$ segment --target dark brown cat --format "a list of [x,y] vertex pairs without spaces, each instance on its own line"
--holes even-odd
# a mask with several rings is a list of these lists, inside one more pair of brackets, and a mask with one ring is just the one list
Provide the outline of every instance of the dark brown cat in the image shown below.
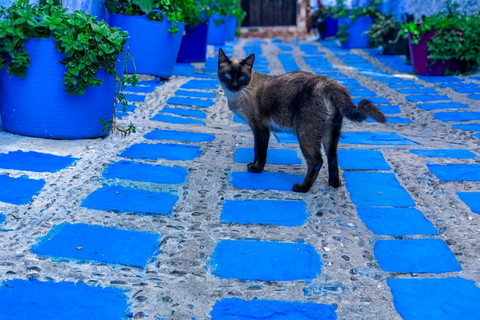
[[293,191],[300,192],[308,192],[313,185],[323,164],[321,149],[323,143],[328,159],[329,185],[336,188],[340,186],[340,181],[337,154],[337,149],[341,131],[342,122],[344,116],[353,121],[362,122],[369,116],[381,123],[386,122],[386,116],[368,100],[361,100],[357,107],[352,100],[348,91],[344,86],[332,79],[310,73],[297,71],[275,76],[271,76],[252,71],[255,58],[253,54],[243,60],[235,59],[229,59],[220,48],[218,64],[218,76],[227,97],[229,108],[248,123],[254,133],[254,161],[247,166],[249,172],[256,173],[261,173],[266,163],[271,127],[293,128],[298,138],[301,150],[307,162],[308,170],[303,182],[293,185]]

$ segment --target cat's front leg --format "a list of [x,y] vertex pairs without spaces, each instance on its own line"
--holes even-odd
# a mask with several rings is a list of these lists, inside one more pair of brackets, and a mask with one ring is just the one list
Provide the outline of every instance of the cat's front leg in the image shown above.
[[254,135],[254,161],[248,164],[247,167],[248,171],[252,173],[261,173],[263,170],[266,163],[269,140],[270,136],[270,132],[269,128],[262,126],[255,127],[251,127]]

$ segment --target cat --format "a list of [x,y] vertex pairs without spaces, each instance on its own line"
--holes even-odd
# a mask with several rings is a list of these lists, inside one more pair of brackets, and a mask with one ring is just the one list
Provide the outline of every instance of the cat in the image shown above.
[[247,122],[253,132],[254,138],[254,161],[246,166],[250,173],[261,173],[266,163],[268,146],[271,130],[276,127],[293,129],[297,136],[301,150],[306,160],[308,168],[304,181],[293,185],[293,192],[308,192],[316,180],[323,163],[321,149],[323,144],[327,156],[329,177],[328,182],[331,187],[338,188],[341,184],[339,174],[337,151],[343,118],[346,117],[352,121],[361,122],[370,117],[381,123],[386,123],[386,116],[368,100],[361,100],[357,107],[352,100],[348,91],[345,87],[333,79],[323,76],[301,71],[296,71],[278,75],[272,76],[252,71],[256,55],[252,54],[243,59],[228,58],[220,48],[218,62],[218,77],[227,98],[229,109]]

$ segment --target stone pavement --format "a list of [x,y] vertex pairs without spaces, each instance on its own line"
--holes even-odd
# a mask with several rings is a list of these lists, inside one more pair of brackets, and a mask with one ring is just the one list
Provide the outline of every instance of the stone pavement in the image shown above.
[[337,190],[328,187],[325,168],[309,194],[291,193],[292,184],[301,181],[307,169],[294,135],[288,132],[273,133],[266,172],[257,175],[246,172],[246,163],[252,160],[253,139],[249,128],[227,109],[225,97],[216,78],[216,58],[213,53],[205,64],[178,65],[175,77],[164,83],[145,77],[138,87],[129,88],[128,100],[132,102],[125,113],[119,112],[120,123],[135,122],[139,133],[126,138],[112,135],[104,139],[63,141],[22,137],[0,130],[0,319],[336,319],[405,319],[409,320],[480,319],[480,250],[478,244],[480,204],[480,76],[415,77],[399,56],[378,56],[371,50],[343,50],[333,42],[308,43],[252,39],[233,42],[223,47],[227,54],[242,57],[252,52],[257,55],[255,70],[272,74],[302,69],[334,78],[348,87],[356,101],[371,98],[388,116],[388,124],[369,122],[357,124],[345,120],[339,154],[344,185]]

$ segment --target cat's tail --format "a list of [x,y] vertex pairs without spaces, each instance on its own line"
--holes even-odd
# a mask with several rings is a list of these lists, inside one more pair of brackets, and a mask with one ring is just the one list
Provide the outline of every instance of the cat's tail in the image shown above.
[[370,117],[381,123],[386,123],[386,117],[380,109],[374,105],[371,101],[367,100],[361,100],[357,106],[352,102],[342,105],[340,109],[343,115],[352,121],[361,122],[367,119],[367,117]]

